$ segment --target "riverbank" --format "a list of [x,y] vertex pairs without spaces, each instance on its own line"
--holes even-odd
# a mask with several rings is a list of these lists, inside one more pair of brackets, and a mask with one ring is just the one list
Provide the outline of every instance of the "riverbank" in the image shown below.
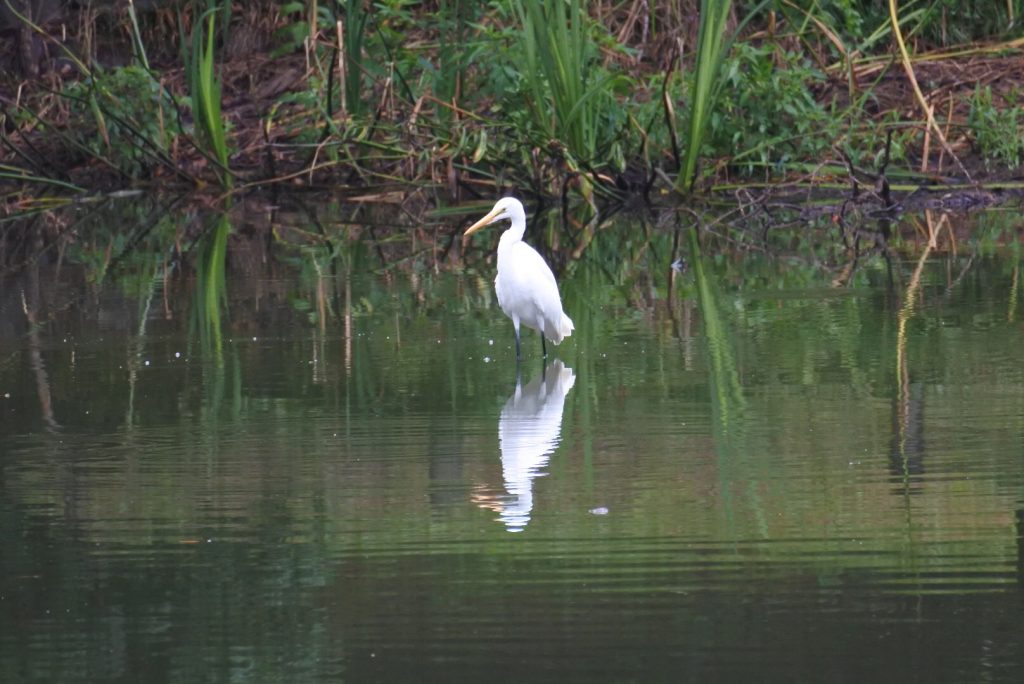
[[[108,36],[106,65],[83,38],[86,15],[66,16],[63,23],[36,26],[33,36],[48,48],[33,78],[9,69],[0,87],[4,110],[0,176],[7,186],[2,212],[13,216],[43,196],[139,188],[196,189],[218,195],[269,185],[332,190],[369,198],[398,183],[420,187],[426,198],[460,201],[511,191],[546,198],[703,193],[749,184],[846,185],[852,195],[900,180],[908,186],[1014,184],[1021,161],[1023,113],[1017,96],[1022,40],[1004,26],[999,32],[966,9],[963,17],[913,11],[896,22],[863,6],[856,30],[832,15],[791,3],[748,15],[734,6],[718,37],[695,33],[700,3],[681,3],[676,14],[638,2],[621,6],[534,1],[479,6],[349,2],[337,7],[266,2],[203,14],[195,3],[156,3],[148,12],[95,15],[91,30]],[[708,96],[698,86],[703,42],[718,38],[722,52]],[[944,25],[957,18],[978,42],[952,44],[953,33],[935,34],[938,16]],[[693,178],[682,173],[690,147],[699,151]],[[712,107],[705,126],[692,126],[697,105]],[[905,32],[911,42],[904,59],[891,48]],[[66,30],[77,19],[78,34]]]

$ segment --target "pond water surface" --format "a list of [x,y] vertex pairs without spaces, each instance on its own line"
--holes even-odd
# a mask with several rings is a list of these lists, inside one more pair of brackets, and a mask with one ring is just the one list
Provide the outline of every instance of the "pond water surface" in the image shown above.
[[620,239],[603,238],[560,274],[564,299],[577,331],[542,364],[536,334],[527,330],[518,381],[510,324],[493,301],[487,239],[469,263],[384,268],[370,250],[337,251],[326,259],[246,235],[239,224],[229,226],[223,283],[208,279],[209,261],[224,253],[215,229],[193,267],[168,275],[168,257],[105,271],[83,255],[47,253],[3,281],[0,310],[0,667],[3,682],[597,681],[1021,681],[1024,671],[1024,331],[1018,248],[966,244],[865,263],[851,283],[834,288],[834,274],[779,258],[685,255],[688,268],[670,281],[666,250],[630,260]]

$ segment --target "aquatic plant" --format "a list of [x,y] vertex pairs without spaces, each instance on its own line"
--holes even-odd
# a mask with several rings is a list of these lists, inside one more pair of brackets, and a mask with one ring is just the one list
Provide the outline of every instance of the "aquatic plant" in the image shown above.
[[599,154],[611,144],[615,130],[608,125],[617,104],[611,94],[613,89],[628,82],[624,75],[608,72],[601,68],[596,59],[596,48],[590,36],[590,23],[582,0],[516,0],[515,8],[521,24],[522,74],[528,93],[526,105],[535,124],[548,138],[564,145],[575,161],[590,165],[600,165]]
[[693,79],[691,83],[689,106],[689,128],[681,171],[676,180],[676,188],[688,192],[692,190],[697,179],[697,165],[702,153],[702,148],[709,126],[710,119],[725,82],[722,76],[722,66],[734,40],[745,24],[767,4],[767,0],[760,3],[749,11],[746,17],[734,31],[727,33],[727,20],[730,14],[731,0],[702,0]]
[[221,111],[221,82],[215,71],[214,44],[216,14],[220,8],[211,8],[204,13],[193,30],[190,51],[185,52],[187,78],[195,121],[200,134],[200,139],[205,146],[201,151],[217,164],[216,173],[222,185],[230,187],[233,181],[228,159],[229,154],[226,136],[226,124]]
[[689,112],[690,123],[682,167],[675,186],[682,190],[692,190],[696,177],[697,164],[713,107],[723,84],[718,76],[729,45],[726,34],[726,22],[731,8],[731,0],[702,0],[700,14],[695,71],[690,91]]

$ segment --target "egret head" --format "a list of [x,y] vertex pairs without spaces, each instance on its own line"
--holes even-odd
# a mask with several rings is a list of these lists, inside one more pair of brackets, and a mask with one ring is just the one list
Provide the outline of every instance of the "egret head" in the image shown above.
[[499,200],[494,206],[489,213],[471,226],[464,232],[464,237],[468,236],[482,228],[490,224],[503,219],[510,219],[513,225],[520,224],[525,226],[525,214],[523,206],[520,201],[512,197],[506,197]]

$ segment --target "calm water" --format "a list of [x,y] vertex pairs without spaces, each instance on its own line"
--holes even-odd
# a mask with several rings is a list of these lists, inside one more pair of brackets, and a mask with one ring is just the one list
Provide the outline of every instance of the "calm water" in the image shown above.
[[[171,269],[164,247],[112,266],[92,252],[47,253],[1,283],[0,326],[0,671],[3,681],[161,682],[452,681],[1021,681],[1024,673],[1024,327],[1017,249],[963,241],[920,262],[908,241],[890,262],[867,258],[848,286],[831,287],[835,271],[752,254],[699,257],[683,250],[690,267],[668,283],[669,240],[647,252],[608,232],[561,275],[565,304],[578,329],[542,368],[536,335],[528,331],[518,384],[510,325],[493,302],[486,238],[464,263],[403,262],[383,270],[389,254],[347,242],[330,254],[298,243],[248,238],[238,222],[229,235],[207,234],[190,266]],[[222,285],[216,278],[219,236],[229,247]]]

